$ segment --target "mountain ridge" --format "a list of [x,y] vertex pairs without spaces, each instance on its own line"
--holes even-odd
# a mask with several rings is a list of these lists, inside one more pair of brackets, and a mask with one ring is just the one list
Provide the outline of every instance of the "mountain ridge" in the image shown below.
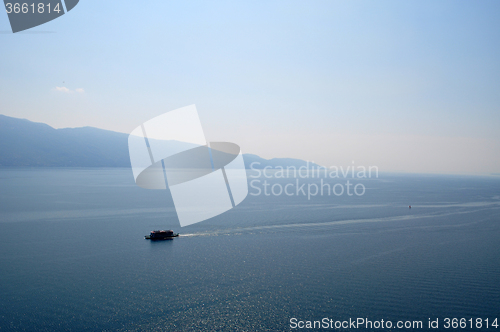
[[[128,134],[111,131],[88,126],[84,127],[55,129],[47,124],[8,116],[0,114],[0,167],[130,167],[130,160],[128,150]],[[254,162],[254,169],[262,169],[269,166],[274,168],[279,166],[283,167],[292,166],[299,167],[308,165],[306,161],[290,158],[278,158],[266,159],[254,154],[243,154],[246,169]]]

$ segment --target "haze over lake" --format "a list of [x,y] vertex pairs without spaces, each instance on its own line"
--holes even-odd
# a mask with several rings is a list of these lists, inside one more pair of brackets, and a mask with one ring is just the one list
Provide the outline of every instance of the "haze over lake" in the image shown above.
[[[219,216],[181,229],[168,191],[145,190],[135,185],[130,169],[43,168],[39,169],[1,169],[0,256],[0,329],[5,330],[87,331],[104,330],[128,330],[209,331],[232,330],[290,331],[290,319],[307,320],[363,318],[388,321],[422,321],[425,328],[429,318],[439,318],[441,328],[445,317],[498,319],[500,298],[500,258],[497,251],[500,234],[500,179],[496,177],[479,177],[381,174],[378,178],[351,181],[364,184],[367,192],[361,196],[302,196],[249,195],[239,206]],[[143,238],[152,229],[172,229],[182,235],[171,241],[151,242]],[[284,185],[297,179],[259,179]],[[320,179],[299,179],[309,185]],[[329,183],[343,183],[346,179],[329,179]]]

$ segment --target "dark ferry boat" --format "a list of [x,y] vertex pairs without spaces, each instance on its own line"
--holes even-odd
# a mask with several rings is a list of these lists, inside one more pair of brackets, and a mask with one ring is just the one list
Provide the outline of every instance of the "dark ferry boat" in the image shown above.
[[159,240],[174,239],[172,238],[177,237],[180,235],[177,233],[175,233],[171,230],[155,230],[150,232],[150,235],[146,235],[145,238],[146,239],[155,240]]

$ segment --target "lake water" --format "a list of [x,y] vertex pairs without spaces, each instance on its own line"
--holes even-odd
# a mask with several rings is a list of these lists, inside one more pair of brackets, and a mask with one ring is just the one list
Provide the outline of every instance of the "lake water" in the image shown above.
[[[377,178],[351,181],[365,184],[365,195],[317,196],[249,196],[236,208],[204,222],[180,228],[169,192],[136,187],[130,169],[1,169],[0,177],[0,331],[41,331],[155,330],[162,331],[293,331],[290,320],[311,321],[327,318],[337,321],[362,318],[374,321],[422,321],[426,331],[429,319],[439,319],[439,330],[444,330],[444,318],[488,318],[491,324],[500,314],[500,178],[416,175],[381,175]],[[182,235],[174,240],[153,242],[144,239],[151,229],[172,229]],[[284,185],[296,180],[272,178],[267,181]],[[317,183],[319,179],[299,179],[305,183]]]

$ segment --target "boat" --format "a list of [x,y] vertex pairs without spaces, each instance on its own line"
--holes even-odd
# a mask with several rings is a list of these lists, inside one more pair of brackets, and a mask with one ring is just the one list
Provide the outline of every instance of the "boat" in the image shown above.
[[156,240],[161,240],[172,239],[179,236],[179,234],[177,233],[175,233],[171,230],[154,230],[150,232],[150,235],[146,235],[145,238],[145,239]]

